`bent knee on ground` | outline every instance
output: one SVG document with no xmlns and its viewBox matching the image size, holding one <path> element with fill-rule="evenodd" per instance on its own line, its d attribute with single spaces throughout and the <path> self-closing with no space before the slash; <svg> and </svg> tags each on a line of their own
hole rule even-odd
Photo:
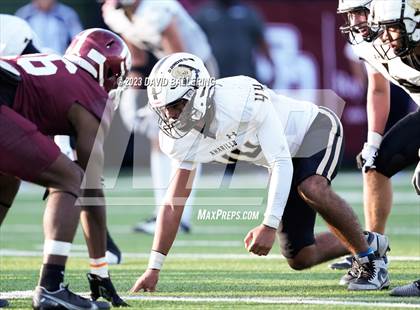
<svg viewBox="0 0 420 310">
<path fill-rule="evenodd" d="M 313 266 L 314 266 L 316 260 L 314 256 L 315 256 L 315 247 L 312 245 L 303 248 L 292 258 L 287 258 L 287 261 L 289 265 L 292 269 L 297 270 L 297 271 L 307 269 Z"/>
</svg>

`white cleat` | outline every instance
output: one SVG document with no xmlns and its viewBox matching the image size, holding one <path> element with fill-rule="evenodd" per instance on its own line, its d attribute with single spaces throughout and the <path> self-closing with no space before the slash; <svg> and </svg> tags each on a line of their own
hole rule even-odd
<svg viewBox="0 0 420 310">
<path fill-rule="evenodd" d="M 348 290 L 356 290 L 360 291 L 367 290 L 380 290 L 388 288 L 390 284 L 389 275 L 388 276 L 387 266 L 382 258 L 377 258 L 374 254 L 370 254 L 370 255 L 360 258 L 355 259 L 354 262 L 358 267 L 358 274 L 357 278 L 349 282 Z M 356 265 L 354 268 L 356 269 Z"/>
</svg>

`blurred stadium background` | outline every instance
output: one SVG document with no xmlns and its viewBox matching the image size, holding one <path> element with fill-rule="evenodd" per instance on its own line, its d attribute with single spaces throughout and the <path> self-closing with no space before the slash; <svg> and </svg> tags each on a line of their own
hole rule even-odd
<svg viewBox="0 0 420 310">
<path fill-rule="evenodd" d="M 370 307 L 368 303 L 381 302 L 381 308 L 409 308 L 419 306 L 418 300 L 389 299 L 386 292 L 364 293 L 349 293 L 337 285 L 341 272 L 329 271 L 325 264 L 304 272 L 293 272 L 282 262 L 249 257 L 242 245 L 242 240 L 248 230 L 261 221 L 264 210 L 264 198 L 266 194 L 267 177 L 264 171 L 244 165 L 233 178 L 228 190 L 220 188 L 224 167 L 207 166 L 199 185 L 198 198 L 194 206 L 192 235 L 180 235 L 177 241 L 162 277 L 159 296 L 227 297 L 231 298 L 273 296 L 295 299 L 299 295 L 306 307 L 338 309 L 363 306 Z M 285 90 L 331 90 L 346 102 L 342 117 L 345 129 L 346 141 L 344 165 L 346 172 L 340 173 L 334 186 L 352 205 L 363 223 L 361 174 L 355 171 L 355 155 L 361 150 L 366 134 L 365 85 L 358 74 L 357 61 L 345 51 L 346 42 L 337 29 L 342 21 L 336 13 L 337 0 L 255 0 L 244 2 L 253 6 L 265 18 L 265 33 L 276 68 L 274 88 Z M 108 169 L 105 176 L 109 209 L 108 223 L 110 231 L 124 254 L 124 265 L 111 268 L 114 280 L 122 292 L 126 292 L 145 267 L 152 240 L 151 236 L 131 233 L 131 227 L 139 219 L 151 214 L 153 207 L 153 189 L 149 171 L 149 142 L 146 137 L 131 137 L 124 159 L 124 170 L 120 173 L 120 161 L 108 160 Z M 35 286 L 42 247 L 42 190 L 26 184 L 0 231 L 0 292 L 31 290 Z M 392 247 L 390 272 L 393 285 L 404 284 L 419 277 L 420 266 L 420 211 L 418 199 L 410 186 L 411 170 L 395 176 L 394 206 L 388 227 Z M 87 269 L 85 245 L 79 228 L 67 277 L 77 291 L 87 291 L 87 283 L 82 275 Z M 105 27 L 101 17 L 100 4 L 95 0 L 65 0 L 61 2 L 74 8 L 79 15 L 84 28 Z M 198 209 L 248 210 L 259 212 L 259 218 L 243 221 L 201 221 L 197 219 Z M 230 309 L 233 304 L 226 301 L 216 301 L 210 305 L 202 300 L 195 302 L 160 300 L 159 304 L 148 298 L 133 303 L 144 308 L 206 308 L 213 306 Z M 130 135 L 117 117 L 110 138 L 109 148 L 115 148 L 115 141 L 124 142 Z M 24 0 L 0 0 L 0 13 L 12 13 L 29 2 Z M 303 94 L 320 104 L 328 104 L 328 100 L 339 100 L 328 91 L 310 92 Z M 193 16 L 206 1 L 180 0 Z M 266 79 L 267 64 L 262 57 L 257 58 L 257 78 Z M 236 305 L 258 307 L 254 299 L 235 301 Z M 25 294 L 14 307 L 29 308 L 29 300 Z M 277 309 L 288 300 L 283 299 L 263 307 Z M 317 306 L 328 303 L 329 298 L 339 302 L 328 306 Z M 327 229 L 320 220 L 316 230 Z M 279 250 L 277 245 L 271 253 L 278 256 Z M 136 166 L 131 170 L 134 155 Z M 393 115 L 399 114 L 397 106 Z M 414 109 L 413 105 L 402 109 Z"/>
<path fill-rule="evenodd" d="M 354 167 L 354 157 L 361 149 L 366 135 L 365 88 L 357 62 L 351 54 L 345 49 L 346 41 L 338 30 L 339 25 L 343 22 L 341 17 L 336 14 L 337 0 L 257 0 L 243 2 L 252 6 L 265 20 L 265 33 L 272 57 L 275 63 L 275 74 L 274 89 L 286 89 L 331 90 L 345 101 L 345 108 L 342 117 L 346 135 L 346 143 L 344 163 L 346 167 L 350 168 Z M 107 28 L 101 17 L 100 3 L 96 0 L 65 0 L 60 2 L 69 5 L 77 11 L 84 28 L 97 27 Z M 1 0 L 0 13 L 14 14 L 18 8 L 29 2 L 24 0 Z M 257 78 L 265 82 L 269 71 L 268 64 L 263 57 L 256 56 Z M 190 13 L 194 17 L 201 7 L 209 1 L 203 0 L 181 0 L 180 2 Z M 140 139 L 141 149 L 136 150 L 136 154 L 145 154 L 139 158 L 143 165 L 147 165 L 149 156 L 148 142 L 145 138 L 144 143 Z M 327 102 L 331 99 L 325 97 L 325 92 L 304 96 L 319 104 L 327 105 L 336 103 Z M 414 104 L 409 107 L 397 105 L 391 114 L 392 120 L 408 109 L 414 109 Z M 132 154 L 128 151 L 124 165 L 130 165 Z M 399 92 L 396 96 L 406 96 Z"/>
</svg>

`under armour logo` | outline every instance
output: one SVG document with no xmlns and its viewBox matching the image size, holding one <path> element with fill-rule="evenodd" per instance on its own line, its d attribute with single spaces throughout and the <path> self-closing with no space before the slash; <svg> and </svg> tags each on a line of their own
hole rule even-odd
<svg viewBox="0 0 420 310">
<path fill-rule="evenodd" d="M 379 272 L 378 273 L 378 279 L 381 284 L 385 283 L 387 279 L 387 273 L 386 269 L 381 268 Z"/>
<path fill-rule="evenodd" d="M 235 139 L 237 135 L 237 133 L 233 131 L 232 133 L 228 134 L 226 134 L 226 137 L 229 139 Z"/>
</svg>

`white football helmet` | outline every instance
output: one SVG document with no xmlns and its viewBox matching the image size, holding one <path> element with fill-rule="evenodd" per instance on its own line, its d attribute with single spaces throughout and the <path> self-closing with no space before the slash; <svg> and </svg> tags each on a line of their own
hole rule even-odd
<svg viewBox="0 0 420 310">
<path fill-rule="evenodd" d="M 204 118 L 210 108 L 210 101 L 209 99 L 215 80 L 211 78 L 202 60 L 198 57 L 189 53 L 174 53 L 159 60 L 155 65 L 147 81 L 147 89 L 149 105 L 159 116 L 159 126 L 162 131 L 171 138 L 178 139 L 183 137 L 194 127 L 196 123 Z M 186 103 L 180 116 L 176 119 L 169 118 L 165 112 L 165 108 L 180 102 L 183 99 Z"/>
<path fill-rule="evenodd" d="M 345 23 L 339 27 L 341 32 L 346 38 L 349 43 L 353 45 L 358 44 L 364 41 L 371 42 L 374 40 L 377 35 L 378 34 L 368 27 L 368 17 L 372 0 L 339 0 L 338 8 L 336 12 L 344 17 Z"/>
<path fill-rule="evenodd" d="M 4 14 L 0 14 L 0 56 L 10 56 L 21 55 L 24 50 L 26 49 L 29 44 L 33 44 L 36 49 L 37 41 L 38 39 L 26 21 L 18 17 L 11 15 Z"/>
<path fill-rule="evenodd" d="M 379 45 L 375 44 L 375 47 L 380 46 L 382 50 L 378 50 L 385 58 L 390 59 L 397 57 L 403 57 L 407 55 L 416 47 L 420 40 L 420 1 L 416 0 L 392 0 L 380 1 L 376 0 L 373 4 L 369 22 L 372 28 L 381 28 L 384 32 L 382 39 L 383 42 Z M 394 37 L 390 32 L 391 29 L 398 31 L 399 35 L 394 34 Z M 393 53 L 390 52 L 392 48 Z"/>
</svg>

